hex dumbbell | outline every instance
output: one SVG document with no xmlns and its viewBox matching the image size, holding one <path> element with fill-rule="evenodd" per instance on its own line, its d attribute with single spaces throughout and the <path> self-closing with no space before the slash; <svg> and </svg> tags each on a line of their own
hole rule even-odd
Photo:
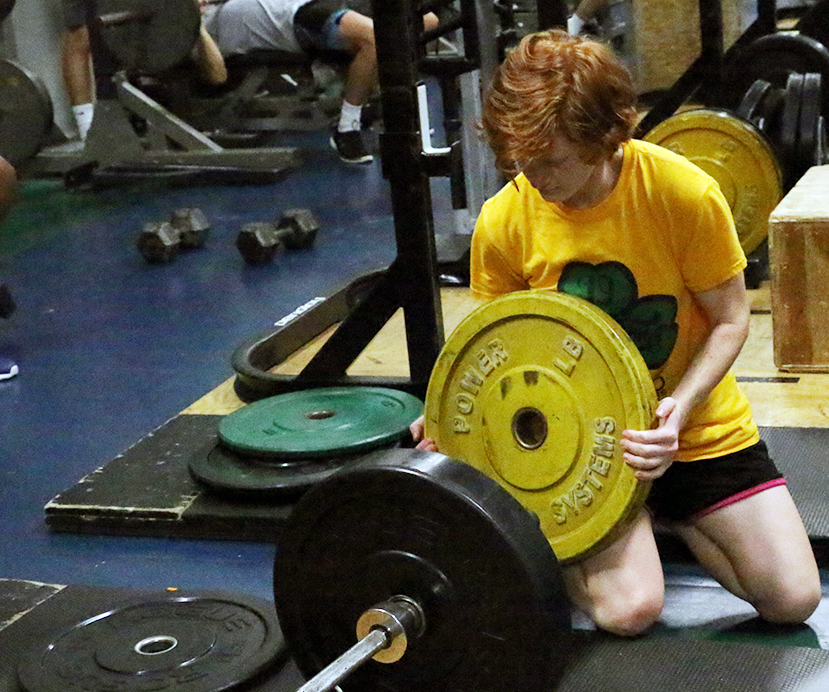
<svg viewBox="0 0 829 692">
<path fill-rule="evenodd" d="M 170 262 L 180 251 L 204 246 L 206 241 L 210 225 L 202 211 L 197 208 L 182 208 L 173 211 L 170 216 L 170 220 L 163 222 L 153 222 L 145 224 L 136 242 L 137 248 L 148 262 L 159 263 Z"/>
<path fill-rule="evenodd" d="M 237 236 L 236 245 L 246 262 L 250 264 L 260 264 L 271 261 L 284 247 L 290 250 L 310 248 L 314 244 L 320 223 L 309 209 L 291 209 L 284 212 L 277 224 L 269 222 L 253 222 L 244 225 Z"/>
</svg>

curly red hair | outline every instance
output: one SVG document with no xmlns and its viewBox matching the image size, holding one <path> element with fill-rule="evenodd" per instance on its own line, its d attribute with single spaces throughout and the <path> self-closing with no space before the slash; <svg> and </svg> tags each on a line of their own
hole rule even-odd
<svg viewBox="0 0 829 692">
<path fill-rule="evenodd" d="M 497 168 L 508 178 L 514 177 L 522 166 L 545 152 L 554 134 L 560 134 L 581 146 L 585 162 L 593 163 L 613 155 L 620 145 L 631 137 L 637 118 L 636 102 L 637 96 L 629 73 L 610 48 L 594 40 L 569 35 L 564 31 L 553 29 L 528 35 L 513 49 L 495 72 L 484 99 L 481 124 L 485 136 L 495 155 Z"/>
</svg>

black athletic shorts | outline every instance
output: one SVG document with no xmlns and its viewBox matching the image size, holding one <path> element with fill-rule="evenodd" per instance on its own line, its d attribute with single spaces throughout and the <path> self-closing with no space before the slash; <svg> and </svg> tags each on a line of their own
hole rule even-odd
<svg viewBox="0 0 829 692">
<path fill-rule="evenodd" d="M 82 26 L 90 24 L 93 18 L 93 4 L 88 0 L 63 0 L 63 7 L 64 27 L 67 29 L 75 29 Z"/>
<path fill-rule="evenodd" d="M 785 484 L 783 477 L 770 457 L 765 443 L 761 440 L 757 444 L 743 450 L 712 459 L 704 459 L 688 462 L 674 462 L 663 476 L 654 481 L 646 503 L 656 518 L 674 521 L 686 521 L 696 519 L 715 510 L 777 485 Z"/>
</svg>

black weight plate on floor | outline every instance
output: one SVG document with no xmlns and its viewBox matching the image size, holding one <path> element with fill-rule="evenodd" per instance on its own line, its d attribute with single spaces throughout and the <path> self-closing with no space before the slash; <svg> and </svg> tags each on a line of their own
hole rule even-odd
<svg viewBox="0 0 829 692">
<path fill-rule="evenodd" d="M 757 126 L 762 111 L 761 107 L 765 98 L 767 97 L 772 88 L 771 83 L 765 80 L 759 79 L 753 82 L 743 97 L 735 113 L 739 117 L 749 121 Z"/>
<path fill-rule="evenodd" d="M 822 93 L 822 76 L 817 73 L 808 73 L 804 75 L 801 101 L 796 159 L 802 175 L 810 166 L 819 165 L 820 153 L 818 144 Z"/>
<path fill-rule="evenodd" d="M 408 433 L 409 426 L 422 412 L 423 402 L 407 392 L 384 387 L 330 387 L 296 391 L 259 400 L 225 416 L 219 424 L 219 439 L 226 448 L 235 453 L 259 458 L 300 459 L 324 458 L 374 449 L 399 440 Z"/>
<path fill-rule="evenodd" d="M 784 172 L 784 188 L 789 190 L 798 177 L 799 167 L 797 159 L 797 144 L 803 88 L 803 74 L 792 74 L 788 77 L 780 123 L 779 134 L 776 140 L 779 160 Z"/>
<path fill-rule="evenodd" d="M 89 618 L 58 634 L 47 644 L 27 653 L 18 665 L 18 677 L 26 692 L 60 692 L 117 690 L 123 692 L 162 690 L 169 692 L 219 692 L 237 687 L 274 666 L 285 653 L 285 644 L 275 616 L 267 603 L 243 597 L 211 596 L 183 597 L 172 594 L 154 599 L 123 605 Z"/>
<path fill-rule="evenodd" d="M 45 87 L 39 78 L 32 72 L 10 60 L 0 60 L 0 154 L 14 166 L 18 166 L 26 162 L 39 151 L 51 129 L 53 120 L 52 102 Z"/>
<path fill-rule="evenodd" d="M 100 33 L 104 43 L 123 69 L 152 74 L 161 72 L 177 65 L 189 57 L 198 37 L 200 28 L 200 14 L 193 0 L 97 0 L 97 13 Z"/>
<path fill-rule="evenodd" d="M 189 469 L 194 478 L 216 490 L 234 494 L 267 495 L 292 495 L 301 493 L 316 484 L 325 480 L 345 466 L 362 459 L 362 455 L 339 457 L 331 459 L 296 460 L 259 459 L 235 454 L 217 444 L 193 455 L 189 461 Z"/>
<path fill-rule="evenodd" d="M 777 32 L 759 38 L 735 53 L 725 68 L 725 83 L 729 85 L 729 90 L 738 95 L 745 94 L 753 83 L 758 79 L 762 79 L 779 88 L 785 88 L 789 74 L 816 72 L 829 79 L 829 49 L 815 39 L 795 33 Z M 822 112 L 826 113 L 828 101 L 825 93 Z"/>
<path fill-rule="evenodd" d="M 440 454 L 411 450 L 379 451 L 311 489 L 299 500 L 283 531 L 274 567 L 274 593 L 278 616 L 291 651 L 304 675 L 311 677 L 356 643 L 355 626 L 362 612 L 394 595 L 406 595 L 421 604 L 426 622 L 425 634 L 411 641 L 402 659 L 390 665 L 369 661 L 339 684 L 345 692 L 357 690 L 467 690 L 549 692 L 564 661 L 562 636 L 569 628 L 570 618 L 557 561 L 535 518 L 499 485 L 470 466 Z"/>
</svg>

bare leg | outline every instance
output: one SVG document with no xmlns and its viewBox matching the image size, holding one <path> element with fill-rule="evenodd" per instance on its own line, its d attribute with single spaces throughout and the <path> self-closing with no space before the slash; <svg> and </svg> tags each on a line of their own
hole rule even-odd
<svg viewBox="0 0 829 692">
<path fill-rule="evenodd" d="M 602 551 L 572 565 L 564 566 L 563 573 L 569 595 L 574 604 L 586 612 L 601 629 L 623 636 L 631 636 L 644 632 L 658 619 L 664 604 L 664 578 L 648 512 L 642 509 L 626 534 Z"/>
<path fill-rule="evenodd" d="M 66 31 L 63 44 L 62 65 L 64 79 L 80 137 L 85 140 L 93 117 L 94 85 L 88 29 L 85 25 Z"/>
<path fill-rule="evenodd" d="M 821 597 L 820 578 L 809 540 L 798 513 L 786 486 L 777 486 L 720 509 L 689 524 L 682 524 L 675 527 L 702 565 L 728 590 L 752 604 L 763 619 L 778 623 L 799 623 L 808 618 L 817 606 Z"/>
<path fill-rule="evenodd" d="M 350 50 L 354 56 L 347 70 L 343 96 L 345 101 L 356 106 L 361 106 L 366 103 L 376 83 L 377 75 L 377 62 L 373 20 L 355 11 L 348 11 L 342 16 L 339 26 L 339 34 L 348 41 Z M 438 17 L 431 12 L 424 15 L 424 28 L 428 30 L 438 27 Z"/>
<path fill-rule="evenodd" d="M 348 41 L 350 51 L 354 56 L 347 70 L 343 94 L 344 100 L 355 106 L 361 106 L 366 103 L 376 82 L 377 74 L 377 61 L 374 34 L 374 25 L 372 19 L 354 11 L 348 11 L 342 16 L 339 26 L 339 34 Z"/>
<path fill-rule="evenodd" d="M 68 30 L 64 37 L 62 65 L 63 74 L 70 100 L 73 105 L 92 103 L 94 95 L 90 48 L 88 31 L 86 26 L 81 26 L 74 29 Z"/>
</svg>

